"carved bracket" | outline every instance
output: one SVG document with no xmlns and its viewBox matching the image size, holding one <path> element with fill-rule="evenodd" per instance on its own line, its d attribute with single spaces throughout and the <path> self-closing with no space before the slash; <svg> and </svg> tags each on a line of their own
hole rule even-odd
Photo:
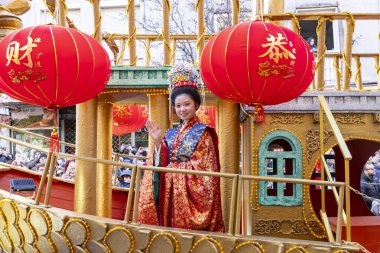
<svg viewBox="0 0 380 253">
<path fill-rule="evenodd" d="M 309 163 L 314 152 L 318 150 L 319 150 L 320 146 L 319 136 L 320 132 L 319 130 L 308 130 L 306 134 L 306 157 Z M 331 130 L 324 130 L 324 141 L 322 142 L 326 143 L 328 139 L 332 136 L 333 136 L 333 131 Z"/>
</svg>

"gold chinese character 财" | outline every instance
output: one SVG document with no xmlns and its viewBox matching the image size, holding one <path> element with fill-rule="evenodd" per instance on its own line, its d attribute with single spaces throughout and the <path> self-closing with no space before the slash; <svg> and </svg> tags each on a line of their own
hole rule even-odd
<svg viewBox="0 0 380 253">
<path fill-rule="evenodd" d="M 34 47 L 37 47 L 37 44 L 33 43 L 33 39 L 29 36 L 27 40 L 27 44 L 22 47 L 20 47 L 20 43 L 16 41 L 11 42 L 8 46 L 7 49 L 6 53 L 6 57 L 8 60 L 6 65 L 7 67 L 10 63 L 12 61 L 18 65 L 20 65 L 21 61 L 25 58 L 27 58 L 27 63 L 22 63 L 30 68 L 34 67 L 33 66 L 33 63 L 31 55 L 32 52 Z M 24 52 L 20 57 L 20 50 L 21 52 L 25 51 Z"/>
</svg>

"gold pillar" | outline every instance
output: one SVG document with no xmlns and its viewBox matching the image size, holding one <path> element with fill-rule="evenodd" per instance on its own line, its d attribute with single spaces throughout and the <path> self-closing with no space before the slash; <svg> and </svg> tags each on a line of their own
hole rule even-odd
<svg viewBox="0 0 380 253">
<path fill-rule="evenodd" d="M 98 98 L 94 98 L 76 106 L 76 154 L 80 156 L 96 157 L 97 153 L 97 106 Z M 74 211 L 82 213 L 96 215 L 96 163 L 81 161 L 77 160 L 76 163 L 75 190 L 74 197 Z M 94 20 L 95 33 L 94 37 L 98 42 L 102 42 L 101 28 L 99 22 L 101 21 L 100 12 L 100 0 L 93 0 Z"/>
<path fill-rule="evenodd" d="M 268 13 L 271 14 L 283 14 L 284 12 L 284 0 L 270 0 L 269 4 Z M 278 25 L 283 25 L 283 21 L 275 21 L 274 23 Z"/>
<path fill-rule="evenodd" d="M 97 143 L 96 136 L 97 138 L 97 98 L 93 99 L 77 105 L 76 108 L 76 154 L 81 156 L 96 157 Z M 96 213 L 96 164 L 94 163 L 77 160 L 76 163 L 75 188 L 74 201 L 74 210 L 77 212 L 95 215 Z"/>
<path fill-rule="evenodd" d="M 111 103 L 98 102 L 98 113 L 97 136 L 98 137 L 97 152 L 98 158 L 109 160 L 113 159 L 112 158 L 112 126 L 113 122 L 112 113 L 113 105 Z M 99 216 L 112 218 L 112 165 L 98 164 L 96 174 L 97 178 L 96 185 L 96 215 Z"/>
<path fill-rule="evenodd" d="M 221 168 L 221 172 L 239 174 L 239 155 L 240 151 L 239 140 L 239 113 L 238 104 L 231 102 L 223 100 L 219 100 L 218 105 L 218 122 L 219 152 Z M 222 208 L 225 225 L 225 227 L 228 227 L 229 221 L 230 204 L 232 187 L 231 179 L 221 179 L 221 190 Z"/>
<path fill-rule="evenodd" d="M 149 100 L 149 120 L 153 121 L 160 126 L 163 135 L 165 132 L 169 127 L 170 122 L 169 119 L 169 106 L 168 95 L 164 94 L 155 95 L 153 94 L 148 94 Z M 153 141 L 150 137 L 149 139 L 149 151 L 150 149 L 153 145 Z"/>
</svg>

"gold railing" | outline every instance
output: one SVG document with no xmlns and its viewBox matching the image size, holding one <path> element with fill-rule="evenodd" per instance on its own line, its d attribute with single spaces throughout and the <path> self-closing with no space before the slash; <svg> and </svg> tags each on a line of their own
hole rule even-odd
<svg viewBox="0 0 380 253">
<path fill-rule="evenodd" d="M 326 186 L 339 187 L 338 202 L 338 220 L 335 243 L 341 244 L 342 219 L 343 215 L 344 191 L 345 183 L 339 182 L 330 182 L 315 180 L 281 178 L 277 178 L 261 176 L 245 176 L 236 174 L 202 171 L 185 170 L 159 167 L 145 166 L 129 165 L 124 163 L 88 157 L 73 155 L 62 153 L 54 153 L 49 151 L 17 140 L 9 137 L 0 136 L 0 139 L 19 145 L 40 151 L 49 153 L 41 179 L 34 203 L 39 206 L 44 185 L 46 184 L 46 190 L 44 202 L 45 207 L 49 205 L 50 195 L 52 186 L 55 163 L 57 157 L 62 157 L 96 163 L 100 163 L 115 166 L 124 166 L 132 169 L 132 176 L 126 205 L 126 209 L 124 221 L 128 223 L 137 223 L 138 205 L 138 201 L 140 193 L 140 187 L 134 187 L 141 184 L 141 171 L 146 170 L 171 173 L 191 174 L 201 176 L 211 176 L 232 179 L 232 185 L 231 200 L 230 204 L 231 208 L 229 216 L 230 220 L 228 227 L 228 233 L 232 235 L 236 235 L 240 234 L 240 221 L 241 203 L 243 180 L 268 181 L 305 184 L 310 185 L 321 185 Z M 10 168 L 16 167 L 9 164 L 0 163 L 0 165 Z M 130 216 L 133 204 L 133 214 L 131 221 Z"/>
<path fill-rule="evenodd" d="M 213 34 L 206 34 L 205 15 L 205 9 L 204 0 L 197 0 L 195 8 L 197 19 L 197 34 L 170 34 L 170 19 L 171 5 L 169 0 L 162 2 L 162 29 L 160 33 L 154 34 L 139 34 L 136 27 L 135 8 L 136 10 L 135 1 L 129 1 L 125 10 L 125 14 L 128 18 L 128 34 L 113 34 L 105 33 L 101 36 L 98 32 L 101 25 L 101 17 L 99 3 L 90 1 L 94 8 L 94 16 L 97 38 L 98 40 L 102 39 L 107 43 L 114 55 L 114 61 L 116 65 L 124 64 L 124 54 L 127 48 L 129 53 L 129 66 L 136 66 L 138 58 L 136 50 L 136 41 L 142 42 L 145 48 L 145 57 L 144 66 L 149 66 L 151 61 L 151 42 L 158 41 L 162 41 L 163 45 L 163 58 L 162 65 L 166 66 L 175 64 L 175 54 L 178 40 L 194 41 L 198 57 L 201 55 L 206 40 L 213 36 Z M 325 58 L 330 56 L 326 51 L 325 41 L 326 35 L 326 21 L 336 22 L 342 20 L 346 21 L 343 51 L 340 57 L 342 59 L 343 71 L 338 67 L 334 67 L 337 75 L 343 78 L 343 85 L 341 89 L 340 84 L 340 78 L 336 78 L 336 90 L 351 90 L 350 85 L 351 78 L 354 78 L 358 91 L 362 91 L 362 86 L 360 68 L 361 64 L 360 57 L 356 57 L 352 52 L 353 34 L 355 30 L 355 21 L 360 20 L 373 21 L 380 20 L 380 13 L 351 13 L 347 12 L 337 13 L 331 12 L 295 13 L 288 13 L 276 14 L 282 12 L 284 8 L 282 0 L 272 11 L 277 13 L 263 14 L 263 1 L 256 1 L 256 6 L 252 6 L 252 10 L 256 7 L 256 13 L 261 14 L 264 20 L 268 20 L 277 23 L 280 21 L 291 21 L 293 31 L 300 34 L 300 28 L 299 20 L 315 20 L 319 22 L 316 31 L 317 35 L 318 47 L 316 65 L 316 90 L 325 90 L 324 72 Z M 231 0 L 231 12 L 232 25 L 236 25 L 239 21 L 240 5 L 240 0 Z M 377 82 L 376 89 L 380 90 L 380 75 L 379 52 L 374 52 L 375 56 L 375 73 L 377 77 Z M 357 73 L 353 76 L 351 63 L 353 58 L 358 69 Z M 339 66 L 339 58 L 334 58 L 334 65 Z M 67 8 L 65 12 L 60 12 L 61 15 L 66 14 Z M 65 1 L 60 1 L 62 6 Z M 115 41 L 120 41 L 118 46 Z M 194 61 L 199 62 L 200 58 Z M 70 21 L 70 25 L 74 24 Z"/>
<path fill-rule="evenodd" d="M 45 136 L 28 131 L 20 129 L 19 128 L 0 123 L 0 128 L 6 128 L 11 130 L 17 132 L 32 136 L 41 139 L 47 143 L 51 142 L 50 141 L 50 138 Z M 120 156 L 121 157 L 126 157 L 134 159 L 137 163 L 137 160 L 144 160 L 148 159 L 148 157 L 133 155 L 125 154 L 113 153 L 114 157 L 114 161 L 119 161 Z M 63 145 L 75 148 L 75 144 L 61 141 L 59 141 L 59 146 Z M 49 153 L 49 151 L 41 148 L 36 149 L 33 145 L 33 147 L 28 147 L 32 149 L 34 149 L 33 148 L 37 150 L 45 153 Z M 118 166 L 113 166 L 114 172 L 116 176 L 117 174 Z M 112 183 L 115 187 L 117 178 L 115 175 L 113 182 Z M 123 167 L 125 167 L 125 162 L 124 165 Z M 49 157 L 48 155 L 48 159 L 50 159 Z"/>
<path fill-rule="evenodd" d="M 325 41 L 326 35 L 326 21 L 346 20 L 346 32 L 344 38 L 344 43 L 343 52 L 341 53 L 344 67 L 343 70 L 343 74 L 339 73 L 338 69 L 335 70 L 343 77 L 343 90 L 350 90 L 350 81 L 352 77 L 351 61 L 354 57 L 357 66 L 361 66 L 360 57 L 355 57 L 352 52 L 352 47 L 353 35 L 355 28 L 355 20 L 380 20 L 380 13 L 354 13 L 344 12 L 342 13 L 309 13 L 289 14 L 289 13 L 273 15 L 270 14 L 264 15 L 264 18 L 273 21 L 288 20 L 292 21 L 292 30 L 298 33 L 300 32 L 299 20 L 314 20 L 318 21 L 317 32 L 318 41 L 317 44 L 318 46 L 316 68 L 316 80 L 318 90 L 324 90 L 325 86 L 324 73 L 324 61 L 327 54 L 326 51 Z M 379 53 L 375 52 L 375 58 L 377 54 L 375 66 L 375 72 L 377 76 L 377 89 L 380 89 Z M 362 87 L 358 85 L 358 90 L 361 90 Z M 355 82 L 360 83 L 360 80 L 355 80 Z M 357 79 L 357 75 L 355 73 L 355 79 Z"/>
<path fill-rule="evenodd" d="M 321 153 L 320 158 L 323 162 L 321 164 L 322 167 L 321 172 L 321 180 L 324 180 L 325 176 L 325 171 L 328 171 L 327 167 L 324 158 L 324 115 L 325 113 L 328 122 L 332 129 L 334 135 L 338 143 L 338 145 L 343 155 L 345 162 L 345 184 L 350 186 L 349 162 L 352 158 L 347 146 L 341 133 L 334 118 L 326 100 L 323 95 L 319 95 L 318 97 L 320 105 L 319 110 L 320 137 L 320 149 Z M 350 215 L 351 217 L 350 204 L 350 190 L 347 186 L 345 190 L 346 198 L 346 235 L 347 241 L 351 241 L 351 222 Z M 325 189 L 326 188 L 322 187 L 321 192 L 321 212 L 324 217 L 326 212 L 325 207 Z M 328 172 L 328 179 L 331 180 L 331 176 Z M 328 225 L 324 219 L 325 226 L 329 226 Z M 337 201 L 340 203 L 340 197 L 339 200 L 336 196 Z M 333 195 L 336 195 L 335 191 Z M 343 209 L 342 212 L 343 215 Z"/>
<path fill-rule="evenodd" d="M 16 132 L 22 133 L 28 135 L 39 138 L 43 140 L 48 143 L 50 142 L 50 138 L 45 136 L 28 131 L 20 129 L 16 127 L 11 126 L 6 124 L 0 123 L 0 128 L 6 128 Z M 60 146 L 63 145 L 76 148 L 75 147 L 75 144 L 65 142 L 61 141 L 59 141 L 59 144 Z"/>
<path fill-rule="evenodd" d="M 374 73 L 377 73 L 379 68 L 379 54 L 373 53 L 351 53 L 355 63 L 356 70 L 354 74 L 354 81 L 357 90 L 362 91 L 368 91 L 379 90 L 379 86 L 377 87 L 372 87 L 365 89 L 363 89 L 362 65 L 361 59 L 366 58 L 372 58 L 374 61 L 373 69 Z M 327 53 L 323 56 L 326 58 L 332 58 L 333 65 L 335 76 L 335 89 L 339 91 L 345 89 L 341 87 L 341 80 L 342 74 L 340 64 L 341 61 L 345 62 L 343 58 L 343 53 Z"/>
<path fill-rule="evenodd" d="M 333 58 L 333 66 L 335 70 L 335 86 L 336 90 L 352 90 L 350 86 L 351 80 L 353 78 L 357 90 L 362 91 L 363 87 L 361 68 L 362 63 L 360 58 L 367 57 L 371 57 L 375 59 L 374 69 L 374 73 L 377 77 L 377 86 L 370 88 L 380 90 L 380 79 L 379 52 L 369 53 L 352 53 L 352 35 L 355 29 L 355 20 L 380 20 L 380 14 L 376 13 L 351 13 L 345 12 L 343 13 L 307 13 L 291 14 L 287 13 L 274 15 L 270 14 L 266 14 L 263 18 L 274 22 L 287 20 L 292 22 L 292 28 L 296 33 L 300 32 L 299 20 L 314 20 L 318 21 L 317 32 L 318 44 L 318 50 L 316 56 L 316 84 L 314 89 L 321 90 L 325 90 L 325 81 L 324 77 L 325 71 L 325 58 Z M 131 48 L 135 41 L 141 41 L 145 47 L 145 57 L 139 57 L 145 59 L 144 66 L 149 66 L 151 58 L 150 47 L 151 42 L 156 41 L 162 41 L 166 46 L 164 49 L 164 54 L 168 54 L 167 49 L 171 52 L 170 61 L 164 61 L 163 65 L 174 64 L 176 45 L 177 41 L 196 41 L 197 49 L 200 53 L 205 44 L 199 45 L 199 41 L 205 41 L 210 39 L 215 34 L 205 34 L 204 30 L 199 27 L 197 35 L 183 34 L 168 34 L 164 37 L 163 34 L 104 34 L 103 38 L 110 46 L 114 53 L 115 65 L 124 64 L 122 60 L 124 56 L 126 43 L 130 47 L 128 52 L 135 51 L 131 54 L 136 55 L 135 48 Z M 326 21 L 336 22 L 339 20 L 345 20 L 346 22 L 344 41 L 344 45 L 342 53 L 332 54 L 326 52 L 325 40 L 326 36 Z M 352 58 L 356 65 L 356 74 L 352 70 Z M 232 14 L 236 22 L 238 12 Z M 120 40 L 120 46 L 116 45 L 115 40 Z M 196 9 L 198 14 L 203 12 L 203 10 Z M 136 65 L 136 61 L 133 61 L 132 67 Z M 162 29 L 167 31 L 169 27 L 165 27 Z M 344 83 L 341 86 L 341 77 Z M 118 48 L 119 54 L 114 50 Z M 199 62 L 199 58 L 195 61 Z M 168 26 L 170 24 L 163 24 Z"/>
<path fill-rule="evenodd" d="M 239 175 L 238 186 L 238 190 L 237 203 L 241 202 L 242 185 L 244 180 L 265 181 L 281 182 L 286 183 L 291 183 L 296 184 L 298 183 L 304 185 L 322 185 L 322 189 L 326 186 L 339 187 L 338 202 L 337 221 L 337 225 L 336 236 L 335 240 L 329 241 L 332 242 L 341 243 L 342 241 L 341 237 L 342 227 L 343 212 L 344 194 L 345 183 L 341 182 L 334 182 L 315 180 L 300 179 L 288 178 L 282 178 L 262 176 Z M 235 234 L 238 234 L 238 230 L 240 223 L 241 205 L 237 205 L 236 216 L 236 227 Z"/>
</svg>

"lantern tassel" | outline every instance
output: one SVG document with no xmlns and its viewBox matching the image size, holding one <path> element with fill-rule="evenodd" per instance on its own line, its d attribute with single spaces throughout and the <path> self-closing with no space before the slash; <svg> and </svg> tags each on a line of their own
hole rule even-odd
<svg viewBox="0 0 380 253">
<path fill-rule="evenodd" d="M 265 121 L 265 117 L 263 105 L 260 103 L 255 103 L 254 106 L 255 109 L 254 110 L 253 119 L 254 117 L 255 122 L 263 124 L 267 123 Z"/>
</svg>

